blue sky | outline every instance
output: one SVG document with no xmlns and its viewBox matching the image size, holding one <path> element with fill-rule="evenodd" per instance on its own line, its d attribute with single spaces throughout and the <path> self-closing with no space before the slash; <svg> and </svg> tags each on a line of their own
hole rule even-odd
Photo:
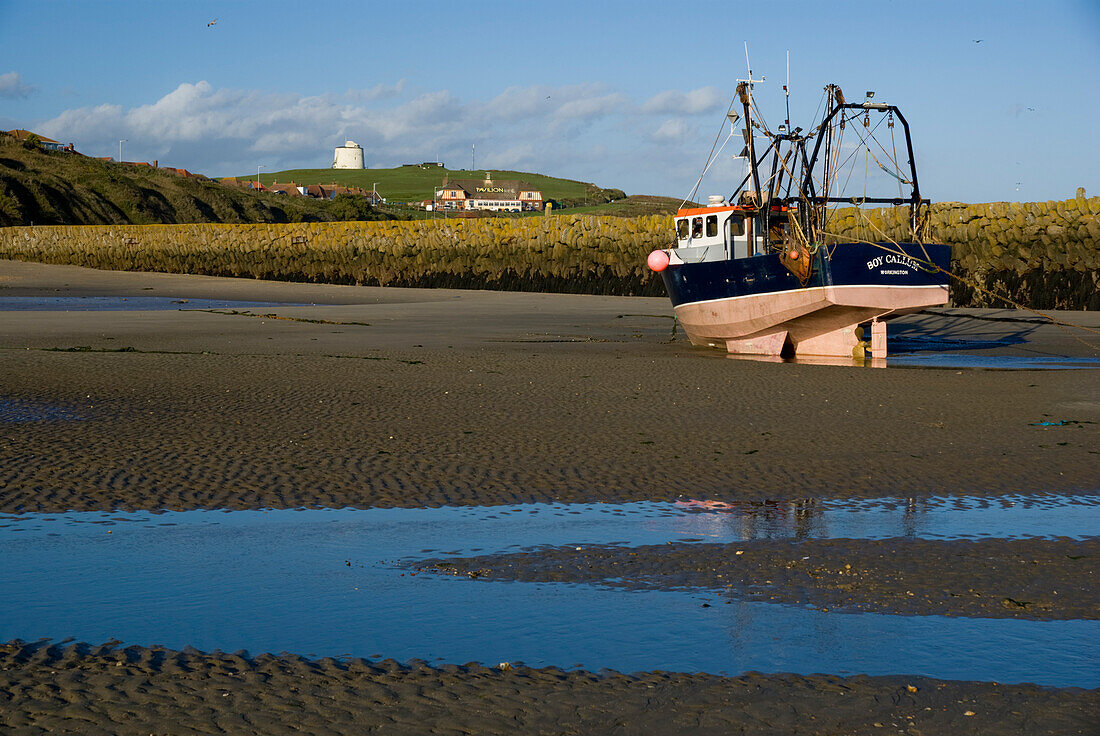
<svg viewBox="0 0 1100 736">
<path fill-rule="evenodd" d="M 791 122 L 807 127 L 827 82 L 836 82 L 854 99 L 868 90 L 901 108 L 912 125 L 923 194 L 939 201 L 1045 200 L 1071 197 L 1078 186 L 1100 195 L 1100 0 L 907 2 L 614 2 L 231 2 L 179 1 L 22 2 L 0 0 L 0 128 L 25 127 L 69 143 L 88 155 L 116 156 L 123 137 L 126 160 L 153 160 L 217 176 L 330 165 L 333 147 L 349 137 L 365 147 L 368 168 L 441 158 L 451 168 L 468 168 L 476 144 L 478 167 L 513 168 L 590 181 L 634 193 L 685 196 L 697 179 L 739 77 L 745 76 L 744 42 L 748 40 L 760 107 L 773 125 L 782 115 L 786 52 L 791 51 Z M 742 170 L 732 141 L 700 191 L 727 194 Z"/>
</svg>

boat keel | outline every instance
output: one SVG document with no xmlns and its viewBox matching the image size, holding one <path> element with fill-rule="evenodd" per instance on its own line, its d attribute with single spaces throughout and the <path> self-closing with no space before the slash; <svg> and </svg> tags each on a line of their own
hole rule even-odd
<svg viewBox="0 0 1100 736">
<path fill-rule="evenodd" d="M 787 330 L 782 330 L 752 336 L 747 338 L 725 340 L 725 345 L 728 353 L 733 354 L 768 355 L 773 356 L 781 356 L 789 341 Z"/>
<path fill-rule="evenodd" d="M 887 338 L 886 323 L 877 319 L 872 322 L 871 329 L 871 348 L 872 358 L 887 358 Z"/>
<path fill-rule="evenodd" d="M 835 330 L 804 338 L 793 343 L 795 355 L 806 355 L 840 357 L 856 357 L 856 350 L 862 349 L 863 341 L 857 324 L 850 324 Z"/>
</svg>

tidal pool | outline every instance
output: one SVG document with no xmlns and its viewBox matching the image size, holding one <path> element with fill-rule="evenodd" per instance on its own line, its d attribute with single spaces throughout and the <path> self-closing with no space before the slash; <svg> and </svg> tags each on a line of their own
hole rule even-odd
<svg viewBox="0 0 1100 736">
<path fill-rule="evenodd" d="M 80 414 L 72 409 L 62 406 L 28 400 L 0 397 L 0 423 L 67 421 L 79 420 L 83 418 Z"/>
<path fill-rule="evenodd" d="M 932 354 L 928 353 L 918 354 L 906 354 L 892 355 L 885 359 L 888 366 L 897 367 L 916 367 L 952 369 L 1017 370 L 1057 370 L 1096 369 L 1100 368 L 1100 359 L 1083 357 L 1055 356 L 1049 357 L 973 355 Z"/>
<path fill-rule="evenodd" d="M 711 508 L 701 504 L 547 505 L 472 508 L 136 513 L 32 514 L 0 517 L 0 640 L 72 637 L 94 643 L 116 638 L 127 644 L 296 653 L 311 656 L 352 656 L 495 664 L 501 661 L 627 671 L 659 669 L 734 674 L 747 671 L 814 673 L 920 674 L 934 677 L 1100 687 L 1100 621 L 1034 621 L 822 612 L 799 606 L 727 600 L 712 592 L 615 591 L 584 585 L 471 581 L 409 572 L 410 559 L 588 543 L 648 544 L 683 540 L 728 541 L 764 536 L 881 538 L 901 535 L 958 538 L 965 534 L 1085 536 L 1096 527 L 1100 502 L 1094 495 L 1070 500 L 1052 496 L 1005 500 L 937 499 L 915 506 L 897 498 L 853 505 L 826 501 L 809 510 L 772 504 L 749 509 Z"/>
</svg>

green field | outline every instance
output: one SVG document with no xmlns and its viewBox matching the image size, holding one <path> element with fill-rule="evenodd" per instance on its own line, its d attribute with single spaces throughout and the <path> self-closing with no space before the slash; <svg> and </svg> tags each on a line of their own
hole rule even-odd
<svg viewBox="0 0 1100 736">
<path fill-rule="evenodd" d="M 266 186 L 276 182 L 303 184 L 337 184 L 370 190 L 376 185 L 379 194 L 391 202 L 416 202 L 432 198 L 434 191 L 441 187 L 444 175 L 452 179 L 484 179 L 487 171 L 491 173 L 494 180 L 521 180 L 540 190 L 544 198 L 572 205 L 584 205 L 587 198 L 592 205 L 624 197 L 620 190 L 600 188 L 594 184 L 524 172 L 500 170 L 451 170 L 440 168 L 423 169 L 414 166 L 388 169 L 304 169 L 275 172 L 261 172 L 260 181 Z M 255 180 L 255 173 L 236 177 L 243 180 Z"/>
</svg>

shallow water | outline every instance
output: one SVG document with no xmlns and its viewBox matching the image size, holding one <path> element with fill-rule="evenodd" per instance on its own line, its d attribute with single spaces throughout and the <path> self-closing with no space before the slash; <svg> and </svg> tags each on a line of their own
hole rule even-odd
<svg viewBox="0 0 1100 736">
<path fill-rule="evenodd" d="M 1100 359 L 1083 357 L 1065 357 L 1057 356 L 1047 357 L 987 355 L 912 353 L 906 354 L 892 355 L 885 360 L 888 367 L 913 367 L 1000 370 L 1051 370 L 1100 369 Z"/>
<path fill-rule="evenodd" d="M 666 504 L 558 505 L 473 508 L 148 513 L 35 514 L 0 517 L 0 640 L 74 637 L 91 643 L 117 638 L 128 644 L 297 653 L 309 656 L 376 656 L 495 664 L 500 661 L 629 671 L 659 669 L 735 674 L 743 671 L 922 674 L 937 677 L 1100 687 L 1100 622 L 921 617 L 823 612 L 797 606 L 725 600 L 715 593 L 614 591 L 583 585 L 488 582 L 410 573 L 400 562 L 450 553 L 493 553 L 547 545 L 621 542 L 635 544 L 688 539 L 719 541 L 758 536 L 892 536 L 907 529 L 919 536 L 953 537 L 970 528 L 1024 534 L 1017 524 L 1038 524 L 1052 534 L 1081 535 L 1100 507 L 1096 496 L 1072 505 L 1055 497 L 1022 497 L 1005 503 L 943 498 L 917 512 L 893 499 L 865 505 L 823 504 L 814 524 L 800 525 L 794 510 L 776 505 L 755 510 L 710 510 Z M 908 527 L 907 514 L 924 520 Z"/>
<path fill-rule="evenodd" d="M 262 527 L 279 534 L 293 534 L 293 528 L 327 523 L 335 529 L 352 528 L 367 531 L 380 547 L 397 557 L 437 554 L 463 554 L 577 544 L 617 544 L 640 545 L 691 541 L 724 543 L 754 539 L 815 538 L 881 539 L 903 537 L 949 540 L 954 539 L 1056 537 L 1079 539 L 1095 535 L 1100 526 L 1100 495 L 1019 494 L 992 498 L 972 497 L 889 498 L 846 500 L 753 501 L 733 503 L 686 499 L 675 502 L 594 503 L 588 504 L 532 504 L 474 507 L 339 509 L 230 511 L 139 512 L 133 513 L 104 512 L 0 515 L 0 529 L 23 533 L 81 535 L 80 527 L 118 526 L 154 528 L 172 525 Z"/>
<path fill-rule="evenodd" d="M 1053 370 L 1100 369 L 1100 358 L 1029 354 L 1019 355 L 991 354 L 985 351 L 1012 349 L 1026 343 L 1025 338 L 1018 334 L 995 339 L 951 338 L 937 335 L 915 334 L 912 325 L 889 325 L 888 354 L 886 358 L 856 358 L 833 356 L 799 356 L 789 357 L 714 353 L 733 360 L 794 363 L 848 367 L 995 370 Z"/>
<path fill-rule="evenodd" d="M 0 311 L 146 311 L 242 308 L 268 308 L 305 305 L 294 303 L 241 301 L 155 296 L 94 296 L 12 297 L 0 297 Z"/>
<path fill-rule="evenodd" d="M 901 352 L 890 352 L 887 358 L 866 358 L 860 359 L 824 356 L 805 356 L 787 357 L 741 354 L 721 354 L 723 358 L 744 361 L 822 365 L 863 368 L 907 368 L 993 370 L 1065 370 L 1100 369 L 1100 359 L 1085 357 L 1053 356 L 976 355 L 963 353 Z"/>
<path fill-rule="evenodd" d="M 66 407 L 20 399 L 4 398 L 0 397 L 0 423 L 63 421 L 71 421 L 85 418 L 77 412 Z"/>
</svg>

